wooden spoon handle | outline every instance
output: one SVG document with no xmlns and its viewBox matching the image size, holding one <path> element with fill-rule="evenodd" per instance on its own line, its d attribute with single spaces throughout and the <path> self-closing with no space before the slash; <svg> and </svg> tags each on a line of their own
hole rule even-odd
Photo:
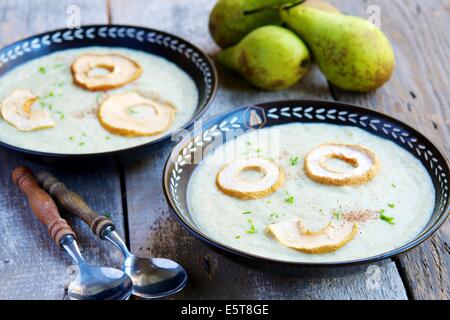
<svg viewBox="0 0 450 320">
<path fill-rule="evenodd" d="M 22 193 L 26 195 L 29 204 L 32 210 L 40 222 L 41 222 L 47 226 L 50 235 L 57 245 L 61 246 L 60 240 L 67 235 L 71 235 L 75 237 L 75 233 L 65 220 L 61 218 L 57 206 L 49 194 L 39 187 L 38 182 L 29 168 L 25 167 L 17 167 L 12 174 L 13 183 L 18 186 Z"/>
<path fill-rule="evenodd" d="M 47 172 L 40 172 L 37 176 L 38 181 L 45 190 L 50 193 L 51 196 L 55 198 L 58 205 L 68 213 L 77 217 L 84 221 L 91 229 L 94 234 L 101 238 L 103 230 L 108 226 L 115 228 L 114 224 L 111 220 L 104 216 L 99 215 L 87 205 L 80 195 L 70 190 L 61 182 L 51 174 Z"/>
</svg>

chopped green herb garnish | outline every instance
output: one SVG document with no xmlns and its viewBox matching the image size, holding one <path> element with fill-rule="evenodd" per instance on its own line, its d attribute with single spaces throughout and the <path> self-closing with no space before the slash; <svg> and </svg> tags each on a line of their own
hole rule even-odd
<svg viewBox="0 0 450 320">
<path fill-rule="evenodd" d="M 385 213 L 385 211 L 386 210 L 382 209 L 378 212 L 381 214 Z"/>
<path fill-rule="evenodd" d="M 39 98 L 40 100 L 47 99 L 51 97 L 55 97 L 55 93 L 52 91 L 51 91 L 46 94 L 47 95 L 41 96 Z"/>
<path fill-rule="evenodd" d="M 81 135 L 84 137 L 86 137 L 86 133 L 82 132 L 81 131 Z"/>
<path fill-rule="evenodd" d="M 41 74 L 45 74 L 46 73 L 46 69 L 43 67 L 39 67 L 39 69 L 38 69 Z"/>
<path fill-rule="evenodd" d="M 245 231 L 247 232 L 245 233 L 252 234 L 253 234 L 257 232 L 255 227 L 254 224 L 251 224 L 249 229 Z"/>
<path fill-rule="evenodd" d="M 384 215 L 384 213 L 380 211 L 380 219 L 390 224 L 395 224 L 395 222 L 393 222 L 394 218 L 395 217 L 391 217 Z"/>
<path fill-rule="evenodd" d="M 266 201 L 267 204 L 271 204 L 271 201 L 269 200 Z"/>
<path fill-rule="evenodd" d="M 396 184 L 394 183 L 390 184 L 392 185 L 392 187 L 396 188 Z"/>
<path fill-rule="evenodd" d="M 245 233 L 252 234 L 256 233 L 256 229 L 253 223 L 253 220 L 251 219 L 247 219 L 247 221 L 250 225 L 249 229 L 245 231 L 247 232 Z"/>
<path fill-rule="evenodd" d="M 236 238 L 234 239 L 238 239 L 242 236 L 239 235 L 234 237 Z"/>
<path fill-rule="evenodd" d="M 64 113 L 60 111 L 55 111 L 55 113 L 59 115 L 59 116 L 62 121 L 65 117 Z"/>
<path fill-rule="evenodd" d="M 62 63 L 60 63 L 55 65 L 52 67 L 56 69 L 59 68 L 63 67 L 66 65 Z"/>
<path fill-rule="evenodd" d="M 276 212 L 274 212 L 270 214 L 269 219 L 274 219 L 279 218 L 279 214 Z"/>
<path fill-rule="evenodd" d="M 69 139 L 71 141 L 72 141 L 76 138 L 74 136 L 70 136 Z"/>
<path fill-rule="evenodd" d="M 291 196 L 287 196 L 289 197 L 285 198 L 285 202 L 287 202 L 289 204 L 293 204 L 294 202 L 294 198 L 291 194 Z"/>
<path fill-rule="evenodd" d="M 390 203 L 387 205 L 391 208 L 394 208 L 395 206 L 395 204 L 394 203 Z"/>
<path fill-rule="evenodd" d="M 105 217 L 110 218 L 111 216 L 112 215 L 108 212 L 107 212 L 103 214 Z"/>
<path fill-rule="evenodd" d="M 110 136 L 106 136 L 105 139 L 106 140 L 110 140 Z"/>
<path fill-rule="evenodd" d="M 338 220 L 341 218 L 341 212 L 337 211 L 333 211 L 332 214 L 335 219 Z"/>
<path fill-rule="evenodd" d="M 249 211 L 246 211 L 242 212 L 242 214 L 247 215 L 247 214 L 251 214 L 253 212 Z"/>
<path fill-rule="evenodd" d="M 85 143 L 84 142 L 80 142 L 79 145 L 80 146 L 84 146 Z"/>
<path fill-rule="evenodd" d="M 291 157 L 290 160 L 291 165 L 294 166 L 298 163 L 299 157 L 297 156 L 295 157 Z"/>
<path fill-rule="evenodd" d="M 259 153 L 261 152 L 261 149 L 257 148 L 259 149 L 256 149 L 256 152 Z"/>
</svg>

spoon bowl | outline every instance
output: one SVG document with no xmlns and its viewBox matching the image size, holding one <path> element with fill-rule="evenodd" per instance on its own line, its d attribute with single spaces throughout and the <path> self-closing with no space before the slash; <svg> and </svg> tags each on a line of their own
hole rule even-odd
<svg viewBox="0 0 450 320">
<path fill-rule="evenodd" d="M 162 258 L 140 258 L 133 255 L 127 257 L 124 266 L 124 271 L 129 275 L 133 282 L 133 294 L 145 298 L 159 298 L 174 294 L 182 290 L 187 283 L 187 275 L 184 269 L 178 264 L 171 260 Z"/>
<path fill-rule="evenodd" d="M 93 267 L 86 265 L 82 265 L 79 272 L 69 286 L 68 290 L 68 294 L 71 300 L 127 300 L 130 296 L 132 292 L 132 283 L 130 278 L 123 272 L 117 269 L 102 267 Z"/>
<path fill-rule="evenodd" d="M 174 294 L 180 291 L 186 286 L 188 277 L 186 272 L 182 266 L 172 260 L 161 258 L 143 258 L 137 257 L 130 252 L 119 236 L 114 230 L 114 226 L 109 226 L 105 228 L 102 236 L 121 250 L 124 256 L 123 271 L 132 279 L 133 285 L 133 294 L 143 298 L 159 298 Z"/>
<path fill-rule="evenodd" d="M 61 241 L 62 246 L 72 257 L 78 264 L 78 271 L 75 277 L 68 287 L 68 294 L 71 300 L 127 300 L 130 296 L 133 289 L 133 285 L 129 276 L 121 270 L 107 267 L 93 267 L 86 263 L 82 257 L 74 238 L 71 236 L 66 236 Z"/>
</svg>

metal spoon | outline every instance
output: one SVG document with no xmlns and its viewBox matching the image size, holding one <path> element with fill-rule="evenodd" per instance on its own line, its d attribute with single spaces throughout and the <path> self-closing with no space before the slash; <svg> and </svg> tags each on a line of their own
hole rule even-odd
<svg viewBox="0 0 450 320">
<path fill-rule="evenodd" d="M 37 175 L 38 180 L 45 190 L 49 192 L 63 209 L 81 219 L 88 224 L 95 235 L 104 240 L 107 240 L 114 244 L 124 255 L 124 260 L 122 269 L 130 276 L 133 282 L 133 294 L 145 298 L 158 298 L 167 296 L 173 294 L 182 290 L 187 283 L 187 276 L 186 272 L 182 266 L 172 260 L 160 258 L 142 258 L 134 256 L 127 248 L 125 244 L 115 230 L 114 223 L 105 216 L 101 216 L 94 212 L 78 194 L 70 190 L 56 178 L 49 173 L 42 172 Z"/>
<path fill-rule="evenodd" d="M 128 299 L 132 292 L 132 282 L 129 276 L 121 270 L 103 267 L 93 267 L 87 264 L 82 256 L 75 240 L 75 234 L 68 224 L 66 220 L 62 219 L 56 205 L 48 193 L 40 188 L 38 182 L 29 168 L 23 167 L 18 167 L 13 171 L 12 180 L 26 196 L 29 204 L 37 218 L 44 224 L 48 226 L 49 233 L 53 240 L 60 246 L 65 249 L 79 267 L 79 271 L 74 280 L 69 284 L 68 293 L 71 300 L 124 300 Z"/>
<path fill-rule="evenodd" d="M 72 257 L 79 267 L 79 271 L 74 279 L 70 284 L 68 290 L 68 294 L 71 300 L 127 300 L 130 296 L 132 292 L 132 282 L 129 276 L 121 270 L 107 267 L 93 267 L 87 264 L 81 255 L 75 239 L 71 236 L 66 236 L 59 241 L 63 247 Z"/>
</svg>

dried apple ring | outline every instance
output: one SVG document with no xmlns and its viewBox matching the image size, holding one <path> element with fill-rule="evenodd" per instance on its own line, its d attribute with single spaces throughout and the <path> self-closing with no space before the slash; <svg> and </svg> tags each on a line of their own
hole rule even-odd
<svg viewBox="0 0 450 320">
<path fill-rule="evenodd" d="M 218 173 L 216 177 L 216 184 L 219 190 L 228 195 L 231 196 L 242 199 L 254 199 L 266 196 L 274 192 L 282 186 L 285 178 L 283 169 L 270 161 L 259 158 L 252 158 L 250 159 L 236 160 L 223 167 Z M 248 181 L 242 178 L 240 175 L 244 170 L 251 170 L 259 172 L 263 174 L 263 176 L 260 180 L 254 181 Z"/>
<path fill-rule="evenodd" d="M 21 131 L 30 131 L 49 128 L 55 126 L 54 122 L 46 110 L 42 110 L 32 111 L 32 104 L 39 98 L 27 89 L 20 89 L 14 91 L 3 100 L 0 105 L 2 117 L 9 123 Z"/>
<path fill-rule="evenodd" d="M 325 144 L 316 148 L 309 152 L 305 159 L 305 170 L 308 177 L 317 182 L 324 184 L 339 185 L 362 184 L 367 182 L 375 176 L 379 169 L 379 161 L 376 155 L 370 150 L 359 145 L 341 144 Z M 337 171 L 327 166 L 326 161 L 331 158 L 337 158 L 350 164 L 353 168 L 343 172 Z"/>
<path fill-rule="evenodd" d="M 138 63 L 129 58 L 115 53 L 105 54 L 100 54 L 88 53 L 80 56 L 74 61 L 71 67 L 74 82 L 81 87 L 92 91 L 107 90 L 117 88 L 127 84 L 137 79 L 142 74 L 142 69 Z M 106 71 L 106 74 L 96 74 L 92 71 L 96 69 L 101 69 Z"/>
<path fill-rule="evenodd" d="M 166 102 L 156 100 L 142 95 L 137 92 L 128 92 L 109 96 L 101 103 L 98 114 L 100 122 L 104 128 L 113 133 L 129 137 L 142 136 L 148 136 L 155 135 L 164 131 L 172 124 L 176 110 L 172 105 Z M 153 109 L 153 115 L 140 118 L 132 116 L 129 111 L 136 106 L 145 106 Z"/>
<path fill-rule="evenodd" d="M 287 221 L 269 225 L 267 228 L 267 232 L 285 246 L 304 253 L 313 254 L 319 254 L 333 252 L 341 248 L 355 237 L 358 227 L 356 223 L 348 223 L 334 224 L 330 223 L 319 231 L 312 231 L 305 229 L 300 219 L 294 219 L 296 220 Z"/>
</svg>

